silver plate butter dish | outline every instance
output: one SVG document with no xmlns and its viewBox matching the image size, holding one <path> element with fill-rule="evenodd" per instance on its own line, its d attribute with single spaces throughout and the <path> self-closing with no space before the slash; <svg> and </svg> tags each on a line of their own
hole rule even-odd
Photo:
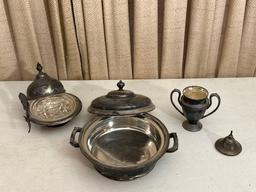
<svg viewBox="0 0 256 192">
<path fill-rule="evenodd" d="M 78 115 L 82 108 L 82 104 L 78 97 L 69 93 L 66 93 L 64 88 L 61 82 L 53 78 L 52 78 L 42 71 L 43 68 L 41 64 L 38 63 L 37 66 L 38 73 L 34 81 L 28 86 L 27 91 L 27 96 L 22 93 L 19 94 L 19 98 L 21 102 L 26 113 L 25 119 L 28 123 L 29 127 L 29 132 L 31 128 L 31 122 L 41 125 L 52 126 L 57 126 L 66 123 L 72 119 L 77 115 Z"/>
</svg>

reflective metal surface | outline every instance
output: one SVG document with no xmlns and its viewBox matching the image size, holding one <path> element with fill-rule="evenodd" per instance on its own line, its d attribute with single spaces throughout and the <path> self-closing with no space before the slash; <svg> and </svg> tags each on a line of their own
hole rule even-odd
<svg viewBox="0 0 256 192">
<path fill-rule="evenodd" d="M 75 147 L 79 147 L 84 156 L 86 156 L 94 165 L 97 171 L 109 178 L 117 180 L 131 180 L 143 176 L 152 170 L 157 161 L 165 152 L 172 153 L 178 149 L 178 139 L 176 133 L 169 134 L 163 123 L 155 117 L 147 113 L 155 108 L 149 97 L 136 94 L 131 91 L 123 89 L 125 85 L 121 80 L 117 83 L 118 90 L 110 91 L 107 95 L 99 97 L 92 101 L 88 109 L 89 113 L 98 114 L 86 124 L 83 128 L 75 127 L 70 138 L 70 144 Z M 168 149 L 169 143 L 169 139 L 173 139 L 173 146 Z M 77 143 L 75 135 L 80 132 L 79 138 Z"/>
<path fill-rule="evenodd" d="M 75 96 L 67 93 L 62 93 L 35 99 L 37 100 L 32 100 L 29 106 L 30 116 L 31 120 L 39 124 L 54 125 L 61 124 L 66 122 L 72 118 L 80 112 L 81 108 L 81 103 L 79 99 Z"/>
<path fill-rule="evenodd" d="M 120 166 L 128 166 L 141 163 L 151 158 L 157 151 L 157 146 L 154 140 L 145 134 L 135 129 L 131 128 L 121 128 L 117 131 L 113 131 L 105 134 L 94 140 L 94 144 L 91 148 L 91 153 L 99 160 L 104 162 L 109 165 Z M 129 138 L 128 140 L 125 138 Z"/>
<path fill-rule="evenodd" d="M 27 96 L 29 100 L 35 99 L 38 98 L 45 96 L 62 93 L 66 92 L 61 82 L 60 81 L 49 76 L 45 73 L 43 72 L 43 68 L 41 64 L 38 63 L 37 66 L 38 73 L 34 81 L 28 86 L 27 91 Z"/>
<path fill-rule="evenodd" d="M 166 152 L 171 153 L 178 149 L 178 141 L 176 133 L 169 134 L 165 126 L 155 117 L 146 113 L 133 116 L 113 116 L 109 117 L 103 116 L 97 116 L 90 121 L 82 128 L 75 128 L 72 133 L 70 140 L 71 145 L 75 147 L 80 147 L 81 152 L 92 162 L 97 170 L 106 177 L 117 180 L 131 180 L 143 176 L 152 170 L 158 159 Z M 174 142 L 173 146 L 169 149 L 169 138 L 173 138 Z M 75 140 L 75 134 L 80 132 L 78 144 Z"/>
<path fill-rule="evenodd" d="M 90 134 L 85 134 L 84 140 L 88 135 L 88 141 L 86 146 L 94 158 L 110 166 L 116 166 L 127 167 L 136 165 L 146 161 L 153 157 L 157 153 L 159 148 L 163 147 L 164 136 L 159 127 L 155 123 L 138 118 L 134 117 L 112 117 L 104 120 L 100 122 Z"/>
<path fill-rule="evenodd" d="M 62 124 L 66 123 L 76 116 L 81 110 L 82 104 L 80 100 L 75 96 L 71 94 L 65 93 L 65 89 L 60 81 L 49 76 L 43 72 L 43 68 L 41 64 L 37 62 L 37 66 L 36 68 L 38 72 L 34 81 L 28 86 L 27 91 L 27 96 L 22 93 L 19 94 L 19 98 L 21 102 L 26 113 L 25 119 L 28 123 L 29 129 L 29 133 L 31 129 L 31 122 L 42 125 L 53 126 L 58 126 Z"/>
<path fill-rule="evenodd" d="M 151 111 L 155 109 L 155 107 L 152 102 L 149 98 L 143 95 L 136 94 L 131 91 L 123 89 L 125 85 L 124 82 L 120 81 L 117 83 L 117 87 L 120 89 L 109 92 L 107 95 L 99 97 L 95 99 L 91 102 L 91 104 L 88 109 L 89 112 L 94 114 L 103 115 L 113 116 L 114 114 L 115 116 L 122 115 L 129 115 L 147 112 Z"/>
</svg>

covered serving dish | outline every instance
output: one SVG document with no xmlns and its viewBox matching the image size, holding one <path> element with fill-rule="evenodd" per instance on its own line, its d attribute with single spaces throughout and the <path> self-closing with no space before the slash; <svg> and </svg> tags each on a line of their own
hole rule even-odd
<svg viewBox="0 0 256 192">
<path fill-rule="evenodd" d="M 55 126 L 60 125 L 66 123 L 76 116 L 81 110 L 82 106 L 81 102 L 78 97 L 69 93 L 66 93 L 64 88 L 61 82 L 49 76 L 41 70 L 43 70 L 42 65 L 38 63 L 37 66 L 38 73 L 34 81 L 28 86 L 27 91 L 27 96 L 22 93 L 19 94 L 19 98 L 21 102 L 26 113 L 25 119 L 28 123 L 29 127 L 29 132 L 31 128 L 31 122 L 41 125 L 51 126 Z"/>
<path fill-rule="evenodd" d="M 108 93 L 107 95 L 99 97 L 92 101 L 92 102 L 88 109 L 89 112 L 95 114 L 95 115 L 83 128 L 75 127 L 70 138 L 70 144 L 75 147 L 79 147 L 82 153 L 88 160 L 92 162 L 98 172 L 109 178 L 117 180 L 131 180 L 143 176 L 152 170 L 155 164 L 165 152 L 172 153 L 178 149 L 178 139 L 176 133 L 171 133 L 169 134 L 167 129 L 161 121 L 147 112 L 152 111 L 155 107 L 149 98 L 145 96 L 136 94 L 131 91 L 125 90 L 123 88 L 125 84 L 120 80 L 117 85 L 119 89 Z M 169 149 L 169 138 L 173 139 L 173 146 Z M 77 132 L 79 133 L 78 142 L 75 140 Z"/>
</svg>

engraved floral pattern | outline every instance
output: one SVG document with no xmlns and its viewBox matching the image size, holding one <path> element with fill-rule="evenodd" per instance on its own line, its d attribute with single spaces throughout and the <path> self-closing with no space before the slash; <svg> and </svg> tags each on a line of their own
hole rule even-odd
<svg viewBox="0 0 256 192">
<path fill-rule="evenodd" d="M 76 110 L 77 104 L 76 98 L 71 95 L 67 94 L 63 93 L 65 94 L 58 94 L 53 96 L 49 96 L 38 99 L 32 102 L 30 106 L 30 111 L 33 117 L 39 120 L 46 121 L 55 121 L 63 119 L 71 115 Z"/>
</svg>

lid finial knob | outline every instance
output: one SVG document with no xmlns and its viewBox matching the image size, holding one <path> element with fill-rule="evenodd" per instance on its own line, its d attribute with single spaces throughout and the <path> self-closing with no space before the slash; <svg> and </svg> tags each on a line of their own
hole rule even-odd
<svg viewBox="0 0 256 192">
<path fill-rule="evenodd" d="M 125 85 L 125 84 L 121 79 L 117 84 L 117 85 L 119 89 L 119 90 L 123 90 L 123 88 Z"/>
<path fill-rule="evenodd" d="M 37 68 L 38 72 L 42 72 L 43 68 L 41 64 L 38 62 L 37 65 L 36 70 Z"/>
</svg>

